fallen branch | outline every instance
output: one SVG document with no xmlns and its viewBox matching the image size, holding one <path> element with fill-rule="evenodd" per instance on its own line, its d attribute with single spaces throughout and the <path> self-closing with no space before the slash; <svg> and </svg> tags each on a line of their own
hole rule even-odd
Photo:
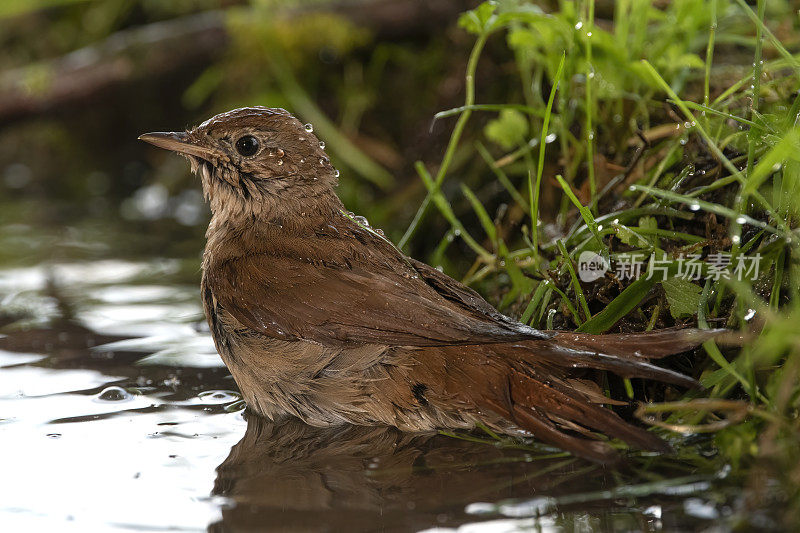
<svg viewBox="0 0 800 533">
<path fill-rule="evenodd" d="M 104 41 L 54 59 L 0 73 L 0 123 L 6 125 L 15 120 L 47 113 L 68 107 L 77 107 L 90 104 L 93 97 L 107 90 L 134 83 L 148 77 L 156 79 L 185 66 L 207 64 L 225 50 L 230 40 L 223 11 L 209 11 L 118 32 Z M 466 0 L 379 0 L 375 1 L 354 1 L 289 10 L 283 15 L 290 19 L 312 12 L 333 12 L 350 20 L 356 25 L 369 28 L 379 39 L 389 40 L 429 34 L 452 22 L 460 12 L 468 8 L 471 3 Z"/>
</svg>

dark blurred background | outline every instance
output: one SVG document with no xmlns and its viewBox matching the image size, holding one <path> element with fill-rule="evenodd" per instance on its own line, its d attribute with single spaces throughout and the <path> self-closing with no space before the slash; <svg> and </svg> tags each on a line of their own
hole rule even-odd
<svg viewBox="0 0 800 533">
<path fill-rule="evenodd" d="M 184 160 L 136 141 L 141 132 L 187 128 L 219 112 L 246 105 L 282 106 L 314 125 L 341 174 L 340 194 L 348 206 L 386 229 L 396 241 L 421 201 L 423 187 L 412 166 L 417 159 L 438 163 L 454 119 L 431 122 L 435 112 L 463 104 L 465 63 L 474 38 L 455 25 L 459 14 L 478 3 L 465 0 L 339 1 L 200 0 L 6 1 L 0 8 L 0 252 L 0 260 L 7 266 L 57 260 L 150 256 L 197 257 L 209 213 Z M 494 61 L 482 61 L 479 90 L 483 99 L 508 94 L 502 54 L 509 55 L 500 41 Z M 422 233 L 416 251 L 431 250 Z M 444 220 L 438 238 L 448 229 Z"/>
</svg>

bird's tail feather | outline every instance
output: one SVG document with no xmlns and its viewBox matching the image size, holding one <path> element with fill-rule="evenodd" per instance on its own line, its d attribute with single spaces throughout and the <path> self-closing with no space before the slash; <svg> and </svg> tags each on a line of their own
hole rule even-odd
<svg viewBox="0 0 800 533">
<path fill-rule="evenodd" d="M 581 350 L 589 350 L 621 357 L 642 359 L 659 358 L 692 349 L 708 340 L 730 334 L 729 330 L 721 329 L 701 330 L 692 328 L 680 329 L 675 328 L 642 333 L 626 334 L 608 334 L 598 335 L 570 332 L 558 332 L 552 339 L 563 346 Z"/>
<path fill-rule="evenodd" d="M 570 368 L 589 368 L 607 370 L 624 377 L 641 377 L 691 387 L 699 386 L 691 377 L 651 364 L 647 358 L 658 358 L 685 351 L 721 334 L 724 330 L 673 329 L 641 334 L 595 335 L 560 332 L 550 339 L 524 342 L 495 348 L 495 354 L 507 361 L 508 367 L 506 383 L 501 387 L 503 394 L 489 395 L 479 400 L 484 408 L 497 412 L 542 440 L 590 460 L 606 463 L 616 461 L 619 457 L 610 446 L 594 438 L 592 430 L 620 439 L 636 447 L 650 451 L 668 452 L 671 448 L 666 442 L 646 430 L 626 422 L 589 395 L 573 386 L 568 378 Z"/>
<path fill-rule="evenodd" d="M 665 453 L 671 451 L 670 446 L 656 435 L 626 422 L 612 411 L 597 404 L 559 378 L 544 379 L 536 374 L 535 370 L 512 365 L 507 382 L 507 390 L 501 398 L 489 396 L 482 398 L 483 407 L 502 415 L 520 427 L 532 433 L 536 438 L 582 457 L 602 463 L 612 463 L 618 461 L 619 457 L 612 447 L 596 438 L 592 431 L 620 439 L 637 448 Z"/>
<path fill-rule="evenodd" d="M 699 387 L 698 382 L 692 378 L 671 370 L 659 367 L 650 363 L 643 357 L 629 357 L 589 350 L 576 346 L 574 348 L 551 339 L 544 341 L 533 341 L 515 345 L 501 352 L 503 355 L 525 361 L 544 361 L 558 367 L 569 368 L 586 368 L 609 371 L 623 377 L 631 377 L 651 379 L 691 388 Z"/>
</svg>

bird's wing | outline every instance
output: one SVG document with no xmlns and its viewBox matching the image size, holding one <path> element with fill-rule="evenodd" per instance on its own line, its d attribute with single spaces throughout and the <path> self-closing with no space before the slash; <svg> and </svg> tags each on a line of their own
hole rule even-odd
<svg viewBox="0 0 800 533">
<path fill-rule="evenodd" d="M 275 338 L 302 339 L 328 344 L 380 344 L 402 346 L 432 346 L 506 342 L 527 339 L 548 338 L 550 334 L 540 332 L 503 316 L 474 292 L 435 270 L 407 258 L 392 248 L 373 250 L 367 258 L 357 254 L 344 261 L 314 261 L 291 254 L 264 253 L 242 257 L 205 271 L 206 281 L 218 303 L 246 327 Z"/>
</svg>

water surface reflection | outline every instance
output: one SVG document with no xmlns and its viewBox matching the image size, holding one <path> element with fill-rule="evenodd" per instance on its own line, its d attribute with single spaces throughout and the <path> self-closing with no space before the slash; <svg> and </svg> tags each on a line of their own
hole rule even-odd
<svg viewBox="0 0 800 533">
<path fill-rule="evenodd" d="M 267 523 L 281 530 L 296 527 L 310 531 L 416 531 L 435 525 L 453 525 L 476 520 L 466 513 L 464 502 L 492 501 L 535 494 L 558 494 L 577 482 L 587 487 L 584 475 L 598 467 L 559 458 L 533 461 L 530 453 L 476 443 L 440 435 L 408 435 L 391 428 L 346 427 L 340 428 L 313 428 L 293 419 L 276 424 L 248 415 L 246 433 L 219 468 L 214 493 L 229 498 L 237 505 L 223 511 L 223 530 L 242 531 Z"/>
<path fill-rule="evenodd" d="M 687 470 L 664 471 L 655 485 L 629 472 L 610 471 L 542 448 L 500 446 L 481 436 L 408 435 L 389 428 L 312 428 L 292 419 L 275 423 L 246 415 L 234 382 L 214 351 L 200 311 L 195 266 L 187 272 L 177 261 L 156 260 L 149 262 L 100 261 L 67 263 L 0 271 L 0 431 L 0 528 L 4 531 L 33 530 L 86 531 L 128 530 L 297 531 L 418 531 L 434 529 L 468 531 L 574 531 L 698 529 L 713 523 L 717 506 L 703 499 L 710 482 L 693 478 Z"/>
</svg>

